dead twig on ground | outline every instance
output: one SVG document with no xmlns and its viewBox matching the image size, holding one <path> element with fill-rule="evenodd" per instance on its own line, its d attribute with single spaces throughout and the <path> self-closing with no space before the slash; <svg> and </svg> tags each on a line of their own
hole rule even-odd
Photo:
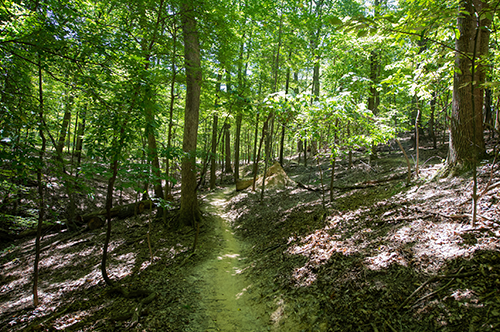
<svg viewBox="0 0 500 332">
<path fill-rule="evenodd" d="M 471 272 L 460 274 L 461 270 L 462 272 L 463 267 L 461 267 L 458 271 L 457 273 L 449 275 L 442 275 L 434 276 L 429 279 L 420 286 L 409 296 L 406 299 L 398 308 L 397 310 L 399 310 L 405 306 L 420 290 L 430 283 L 440 279 L 445 279 L 452 278 L 453 280 L 452 281 L 457 278 L 463 278 L 472 276 L 476 275 L 480 273 L 479 271 Z M 426 298 L 431 296 L 437 293 L 446 287 L 449 283 L 448 284 L 434 292 L 427 295 L 419 299 L 415 302 L 415 304 Z"/>
</svg>

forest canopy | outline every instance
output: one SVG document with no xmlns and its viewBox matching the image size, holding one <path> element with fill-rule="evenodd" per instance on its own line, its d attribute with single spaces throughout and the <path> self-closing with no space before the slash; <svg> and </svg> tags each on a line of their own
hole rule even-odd
<svg viewBox="0 0 500 332">
<path fill-rule="evenodd" d="M 148 211 L 176 234 L 193 234 L 195 251 L 203 217 L 198 201 L 200 193 L 215 189 L 218 184 L 235 184 L 238 191 L 251 187 L 264 202 L 267 177 L 280 174 L 284 183 L 291 183 L 308 192 L 321 193 L 321 211 L 310 218 L 317 224 L 327 221 L 327 195 L 332 207 L 338 190 L 361 189 L 405 178 L 407 188 L 412 181 L 419 181 L 420 143 L 425 139 L 431 151 L 446 150 L 447 157 L 441 154 L 439 176 L 466 174 L 471 177 L 471 228 L 476 224 L 478 199 L 500 184 L 492 182 L 494 169 L 483 191 L 479 194 L 477 170 L 485 159 L 498 159 L 498 147 L 490 142 L 500 135 L 500 34 L 498 30 L 500 0 L 204 0 L 41 0 L 3 0 L 0 4 L 0 239 L 9 241 L 20 236 L 20 230 L 36 228 L 33 283 L 33 303 L 38 306 L 38 282 L 42 231 L 48 228 L 77 233 L 106 226 L 100 272 L 105 284 L 125 298 L 133 297 L 108 275 L 108 247 L 112 247 L 112 218 L 129 218 Z M 353 167 L 353 154 L 370 169 L 385 149 L 401 151 L 409 168 L 407 174 L 396 174 L 380 179 L 339 186 L 336 182 L 336 168 L 341 161 L 348 171 Z M 317 167 L 319 180 L 314 184 L 291 180 L 282 168 L 292 165 Z M 139 311 L 157 297 L 152 290 L 141 290 Z M 147 233 L 151 265 L 154 260 L 150 239 L 152 216 Z M 434 213 L 434 217 L 453 219 L 454 215 Z M 271 245 L 270 252 L 285 245 Z M 288 244 L 300 237 L 295 232 Z M 405 151 L 413 149 L 413 154 L 410 159 Z"/>
</svg>

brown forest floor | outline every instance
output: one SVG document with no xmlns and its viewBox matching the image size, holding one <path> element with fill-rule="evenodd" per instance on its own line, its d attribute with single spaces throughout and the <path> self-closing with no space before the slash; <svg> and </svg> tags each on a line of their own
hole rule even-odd
<svg viewBox="0 0 500 332">
<path fill-rule="evenodd" d="M 497 187 L 479 200 L 478 224 L 473 229 L 470 225 L 471 174 L 430 181 L 446 156 L 446 147 L 435 151 L 424 145 L 420 158 L 423 163 L 420 179 L 405 187 L 404 179 L 374 183 L 406 172 L 406 164 L 399 151 L 386 149 L 375 162 L 369 163 L 368 158 L 357 158 L 350 170 L 344 161 L 337 164 L 334 200 L 323 205 L 321 192 L 295 187 L 267 190 L 262 204 L 259 200 L 260 192 L 226 190 L 224 219 L 231 225 L 238 242 L 238 272 L 252 285 L 250 300 L 259 311 L 256 317 L 264 322 L 263 327 L 240 329 L 282 331 L 311 331 L 498 331 L 500 327 L 500 195 Z M 109 275 L 123 285 L 150 289 L 158 293 L 135 326 L 129 318 L 122 320 L 119 316 L 136 308 L 142 298 L 128 298 L 109 292 L 100 275 L 100 258 L 105 228 L 74 234 L 63 232 L 45 234 L 43 238 L 40 283 L 41 306 L 33 310 L 31 292 L 34 238 L 26 238 L 2 245 L 0 257 L 0 331 L 64 329 L 70 331 L 203 331 L 226 330 L 215 324 L 210 325 L 212 311 L 231 310 L 207 303 L 204 276 L 215 268 L 207 263 L 218 258 L 226 245 L 221 231 L 231 231 L 219 225 L 220 211 L 204 208 L 205 219 L 201 227 L 199 248 L 193 257 L 189 251 L 195 233 L 190 227 L 175 231 L 160 220 L 153 220 L 151 235 L 154 259 L 151 264 L 146 236 L 150 220 L 150 215 L 115 221 L 110 246 Z M 291 179 L 315 188 L 321 187 L 319 167 L 310 159 L 308 168 L 297 164 L 296 159 L 285 163 L 284 169 Z M 483 188 L 490 178 L 491 162 L 484 161 L 478 169 L 479 189 Z M 101 205 L 104 182 L 95 184 L 94 207 Z M 202 190 L 200 197 L 212 205 L 213 194 Z M 330 173 L 326 159 L 321 165 L 326 183 Z M 493 183 L 500 181 L 500 171 L 497 165 L 493 174 Z"/>
</svg>

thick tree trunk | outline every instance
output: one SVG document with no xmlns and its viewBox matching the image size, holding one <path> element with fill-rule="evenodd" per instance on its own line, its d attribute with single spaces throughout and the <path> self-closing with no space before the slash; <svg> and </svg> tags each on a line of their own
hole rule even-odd
<svg viewBox="0 0 500 332">
<path fill-rule="evenodd" d="M 181 203 L 179 221 L 185 225 L 194 226 L 197 221 L 200 217 L 198 206 L 196 190 L 196 172 L 195 168 L 196 160 L 196 151 L 197 135 L 199 119 L 200 92 L 202 77 L 200 54 L 200 49 L 194 9 L 195 5 L 192 1 L 182 4 L 182 25 L 184 44 L 185 69 L 186 75 L 186 98 L 183 141 L 183 150 L 186 154 L 182 161 Z"/>
<path fill-rule="evenodd" d="M 175 101 L 175 86 L 177 74 L 177 65 L 176 61 L 177 53 L 177 26 L 172 33 L 172 59 L 171 63 L 172 69 L 172 77 L 170 83 L 170 95 L 168 128 L 167 145 L 167 151 L 171 149 L 172 145 L 173 129 L 173 113 Z M 170 180 L 170 158 L 166 158 L 165 169 L 166 184 L 165 185 L 165 200 L 171 196 L 172 183 Z M 167 216 L 164 214 L 164 218 Z"/>
<path fill-rule="evenodd" d="M 483 89 L 479 87 L 484 81 L 485 76 L 483 67 L 479 64 L 474 80 L 471 76 L 472 66 L 471 56 L 476 48 L 476 58 L 486 55 L 488 50 L 489 32 L 487 28 L 491 22 L 487 19 L 481 19 L 479 31 L 476 30 L 477 21 L 474 14 L 474 8 L 480 13 L 484 5 L 481 1 L 461 0 L 460 5 L 461 12 L 457 23 L 460 35 L 456 42 L 455 68 L 453 94 L 449 153 L 448 164 L 453 165 L 460 165 L 470 169 L 485 153 L 485 146 L 483 132 L 482 108 L 483 102 Z M 471 84 L 474 84 L 474 94 L 471 90 Z"/>
</svg>

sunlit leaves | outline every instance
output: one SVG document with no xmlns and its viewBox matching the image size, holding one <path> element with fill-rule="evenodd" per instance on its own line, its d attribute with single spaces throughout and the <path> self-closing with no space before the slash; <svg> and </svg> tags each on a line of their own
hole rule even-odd
<svg viewBox="0 0 500 332">
<path fill-rule="evenodd" d="M 339 18 L 334 16 L 330 16 L 329 18 L 328 16 L 328 23 L 334 26 L 335 26 L 343 24 L 343 21 Z"/>
</svg>

